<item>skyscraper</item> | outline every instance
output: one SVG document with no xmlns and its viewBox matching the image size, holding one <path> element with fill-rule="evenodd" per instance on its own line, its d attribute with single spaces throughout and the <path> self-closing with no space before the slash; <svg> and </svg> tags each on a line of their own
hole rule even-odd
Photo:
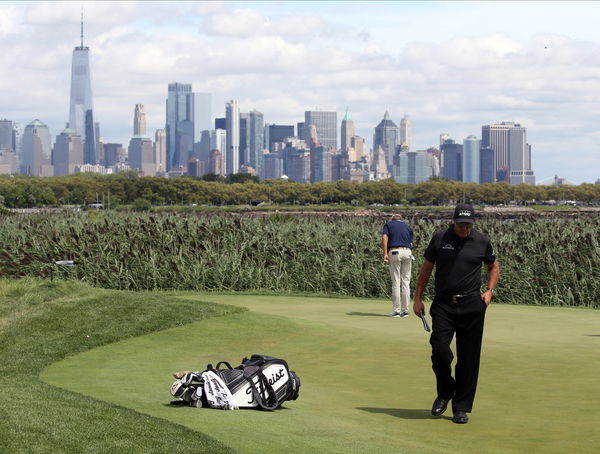
<svg viewBox="0 0 600 454">
<path fill-rule="evenodd" d="M 244 164 L 246 166 L 249 162 L 249 145 L 250 139 L 249 118 L 249 114 L 245 113 L 240 113 L 239 127 L 240 135 L 239 141 L 240 159 L 240 165 Z"/>
<path fill-rule="evenodd" d="M 313 124 L 316 128 L 317 135 L 320 145 L 329 148 L 331 147 L 337 150 L 337 112 L 331 111 L 305 111 L 304 131 L 308 131 L 309 126 Z M 306 141 L 308 137 L 300 137 Z"/>
<path fill-rule="evenodd" d="M 267 144 L 270 152 L 272 153 L 274 152 L 273 143 L 283 143 L 286 139 L 294 136 L 294 125 L 280 125 L 272 124 L 268 126 L 269 133 L 268 142 Z"/>
<path fill-rule="evenodd" d="M 135 104 L 133 128 L 134 134 L 130 141 L 128 149 L 128 161 L 131 168 L 138 171 L 142 176 L 155 176 L 157 170 L 156 161 L 156 155 L 152 140 L 146 136 L 146 119 L 143 105 Z"/>
<path fill-rule="evenodd" d="M 341 152 L 349 152 L 349 149 L 352 148 L 352 139 L 355 135 L 355 128 L 354 123 L 347 108 L 343 119 L 341 123 Z"/>
<path fill-rule="evenodd" d="M 462 181 L 462 163 L 463 145 L 455 143 L 455 141 L 447 138 L 441 146 L 442 162 L 442 177 L 455 181 Z"/>
<path fill-rule="evenodd" d="M 10 120 L 4 119 L 0 121 L 0 150 L 9 151 L 14 151 L 13 140 L 13 122 Z"/>
<path fill-rule="evenodd" d="M 154 154 L 154 161 L 156 164 L 156 172 L 161 174 L 166 172 L 166 163 L 167 159 L 166 148 L 166 133 L 165 129 L 158 129 L 155 131 Z"/>
<path fill-rule="evenodd" d="M 463 175 L 462 181 L 478 183 L 480 182 L 480 164 L 481 142 L 475 135 L 471 135 L 463 140 L 463 150 L 462 163 Z"/>
<path fill-rule="evenodd" d="M 34 176 L 53 176 L 53 171 L 51 163 L 51 137 L 48 127 L 43 123 L 36 119 L 26 126 L 23 137 L 23 148 L 21 166 L 21 173 Z"/>
<path fill-rule="evenodd" d="M 139 135 L 146 136 L 146 117 L 143 104 L 136 104 L 134 114 L 134 135 Z"/>
<path fill-rule="evenodd" d="M 89 46 L 84 46 L 83 39 L 83 15 L 82 13 L 81 26 L 81 41 L 80 46 L 76 46 L 73 51 L 72 61 L 70 101 L 69 121 L 68 128 L 74 130 L 76 135 L 80 136 L 84 142 L 84 163 L 97 164 L 98 160 L 96 149 L 96 134 L 94 122 L 93 104 L 91 84 L 91 76 L 89 60 Z"/>
<path fill-rule="evenodd" d="M 264 117 L 262 113 L 256 110 L 254 110 L 249 113 L 249 147 L 248 145 L 249 153 L 249 164 L 256 172 L 257 176 L 262 176 L 263 168 L 264 136 Z"/>
<path fill-rule="evenodd" d="M 194 137 L 194 97 L 191 84 L 174 82 L 168 85 L 168 97 L 166 103 L 166 121 L 167 157 L 167 171 L 174 167 L 186 166 L 190 153 L 193 153 Z"/>
<path fill-rule="evenodd" d="M 482 126 L 482 147 L 488 147 L 495 151 L 495 172 L 497 181 L 506 181 L 512 184 L 520 183 L 535 184 L 535 177 L 531 167 L 531 149 L 530 145 L 526 143 L 526 131 L 524 127 L 514 122 L 503 122 L 499 124 L 487 125 Z"/>
<path fill-rule="evenodd" d="M 411 122 L 407 114 L 401 119 L 399 132 L 400 134 L 400 145 L 406 146 L 410 152 L 410 148 L 412 139 L 412 129 Z"/>
<path fill-rule="evenodd" d="M 373 140 L 373 148 L 374 152 L 380 147 L 382 148 L 388 168 L 392 169 L 393 159 L 399 139 L 399 130 L 396 124 L 392 121 L 388 111 L 386 110 L 384 117 L 375 129 L 375 132 Z"/>
<path fill-rule="evenodd" d="M 123 146 L 119 143 L 105 143 L 104 148 L 105 157 L 104 159 L 106 167 L 112 167 L 118 164 L 123 164 L 126 162 L 127 152 Z"/>
<path fill-rule="evenodd" d="M 236 100 L 232 100 L 226 104 L 226 151 L 222 156 L 223 162 L 222 166 L 223 166 L 227 175 L 238 173 L 241 162 L 240 161 L 240 115 L 238 101 Z"/>
<path fill-rule="evenodd" d="M 420 183 L 429 180 L 433 175 L 433 171 L 432 167 L 428 165 L 427 153 L 424 151 L 417 151 L 413 152 L 401 152 L 397 157 L 398 165 L 394 167 L 395 174 L 394 177 L 395 181 L 403 184 L 414 183 Z"/>
<path fill-rule="evenodd" d="M 81 137 L 75 134 L 74 130 L 67 128 L 56 137 L 53 153 L 54 176 L 60 176 L 75 173 L 75 167 L 83 165 L 83 147 Z"/>
</svg>

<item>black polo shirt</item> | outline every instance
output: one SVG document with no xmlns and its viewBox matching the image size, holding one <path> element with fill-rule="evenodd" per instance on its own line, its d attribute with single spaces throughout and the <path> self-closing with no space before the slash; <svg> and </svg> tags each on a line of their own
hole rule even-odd
<svg viewBox="0 0 600 454">
<path fill-rule="evenodd" d="M 488 237 L 473 229 L 467 237 L 461 240 L 450 225 L 450 228 L 435 233 L 424 253 L 424 257 L 430 262 L 434 262 L 436 267 L 435 276 L 435 288 L 436 294 L 470 294 L 479 292 L 481 288 L 481 269 L 482 263 L 491 264 L 496 260 L 491 243 Z"/>
</svg>

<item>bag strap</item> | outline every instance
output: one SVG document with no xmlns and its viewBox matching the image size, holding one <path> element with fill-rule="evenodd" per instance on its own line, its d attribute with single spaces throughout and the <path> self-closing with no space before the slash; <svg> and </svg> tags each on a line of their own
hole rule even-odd
<svg viewBox="0 0 600 454">
<path fill-rule="evenodd" d="M 218 362 L 215 369 L 218 370 L 219 370 L 221 365 L 224 364 L 228 369 L 232 369 L 232 366 L 226 361 L 221 361 L 219 362 Z"/>
<path fill-rule="evenodd" d="M 253 395 L 258 405 L 263 409 L 271 411 L 276 409 L 279 405 L 273 386 L 267 380 L 259 366 L 251 366 L 244 369 L 244 375 L 250 386 Z M 259 390 L 251 376 L 255 374 L 258 378 L 258 382 Z"/>
</svg>

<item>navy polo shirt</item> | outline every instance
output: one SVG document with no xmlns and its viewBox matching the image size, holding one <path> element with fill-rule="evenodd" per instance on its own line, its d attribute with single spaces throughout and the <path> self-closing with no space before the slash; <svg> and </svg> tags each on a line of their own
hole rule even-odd
<svg viewBox="0 0 600 454">
<path fill-rule="evenodd" d="M 496 260 L 491 243 L 488 237 L 473 229 L 465 239 L 458 237 L 452 227 L 435 233 L 424 253 L 425 259 L 436 264 L 435 277 L 435 288 L 436 294 L 471 294 L 479 292 L 481 288 L 481 267 L 483 263 L 492 264 Z"/>
<path fill-rule="evenodd" d="M 399 219 L 395 219 L 388 222 L 384 225 L 382 233 L 388 236 L 388 250 L 395 248 L 403 247 L 412 248 L 413 238 L 413 231 L 406 223 Z"/>
</svg>

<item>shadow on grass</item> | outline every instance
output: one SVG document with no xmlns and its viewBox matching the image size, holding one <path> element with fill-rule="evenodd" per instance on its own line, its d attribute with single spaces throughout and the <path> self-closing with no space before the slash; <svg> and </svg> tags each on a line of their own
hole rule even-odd
<svg viewBox="0 0 600 454">
<path fill-rule="evenodd" d="M 355 312 L 350 312 L 345 315 L 358 316 L 372 316 L 385 317 L 389 317 L 389 315 L 381 314 L 377 313 L 373 313 Z"/>
<path fill-rule="evenodd" d="M 431 411 L 426 409 L 412 409 L 390 408 L 359 407 L 356 409 L 372 413 L 388 414 L 388 415 L 403 419 L 412 419 L 416 420 L 421 419 L 452 419 L 448 416 L 435 417 L 431 415 Z"/>
</svg>

